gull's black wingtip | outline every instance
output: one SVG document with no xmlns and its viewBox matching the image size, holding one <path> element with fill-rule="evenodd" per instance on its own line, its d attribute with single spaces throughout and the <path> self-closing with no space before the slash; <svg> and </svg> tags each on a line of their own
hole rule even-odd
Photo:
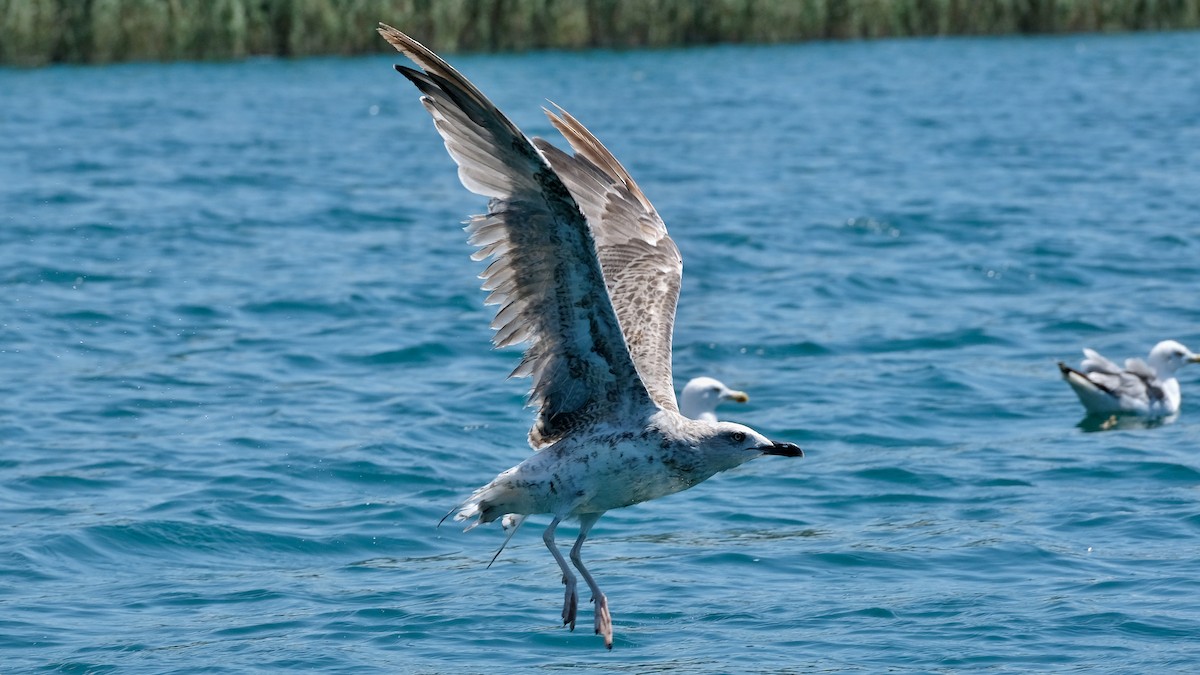
<svg viewBox="0 0 1200 675">
<path fill-rule="evenodd" d="M 436 88 L 431 79 L 426 73 L 410 67 L 399 64 L 394 64 L 395 71 L 399 73 L 419 88 L 424 94 L 429 94 L 431 88 Z"/>
</svg>

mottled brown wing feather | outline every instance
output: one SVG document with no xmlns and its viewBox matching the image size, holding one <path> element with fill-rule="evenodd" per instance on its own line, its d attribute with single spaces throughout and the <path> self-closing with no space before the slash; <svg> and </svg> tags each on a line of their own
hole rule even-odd
<svg viewBox="0 0 1200 675">
<path fill-rule="evenodd" d="M 601 267 L 612 302 L 632 358 L 652 399 L 663 409 L 678 410 L 673 384 L 671 359 L 673 326 L 682 273 L 681 257 L 661 218 L 625 169 L 594 135 L 572 116 L 559 108 L 557 112 L 545 111 L 550 120 L 577 153 L 569 156 L 542 139 L 534 139 L 534 143 L 565 184 L 586 216 L 596 243 Z"/>
<path fill-rule="evenodd" d="M 634 364 L 605 284 L 591 230 L 570 192 L 532 144 L 482 93 L 437 55 L 394 28 L 381 24 L 380 34 L 423 70 L 397 67 L 423 94 L 422 99 L 458 168 L 461 181 L 470 191 L 489 197 L 489 213 L 472 218 L 467 228 L 471 243 L 479 247 L 475 259 L 493 258 L 482 276 L 489 303 L 501 306 L 492 324 L 497 347 L 526 342 L 525 355 L 513 375 L 533 377 L 529 400 L 539 411 L 529 439 L 534 448 L 544 447 L 578 428 L 616 416 L 643 414 L 654 406 Z"/>
</svg>

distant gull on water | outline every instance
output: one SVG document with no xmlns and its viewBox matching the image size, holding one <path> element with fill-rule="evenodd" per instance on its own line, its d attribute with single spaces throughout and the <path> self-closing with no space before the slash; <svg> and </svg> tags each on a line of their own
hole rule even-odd
<svg viewBox="0 0 1200 675">
<path fill-rule="evenodd" d="M 1148 417 L 1161 417 L 1173 415 L 1178 412 L 1181 401 L 1180 386 L 1175 376 L 1177 370 L 1187 364 L 1200 362 L 1200 355 L 1194 354 L 1178 341 L 1168 340 L 1157 343 L 1145 361 L 1137 358 L 1127 359 L 1123 369 L 1091 349 L 1084 349 L 1085 358 L 1078 370 L 1059 362 L 1058 366 L 1064 378 L 1078 396 L 1090 415 L 1133 414 Z"/>
<path fill-rule="evenodd" d="M 528 139 L 475 87 L 433 52 L 394 28 L 381 23 L 379 33 L 421 68 L 395 67 L 422 92 L 421 101 L 432 116 L 466 188 L 489 199 L 487 215 L 473 217 L 467 228 L 476 259 L 493 258 L 482 276 L 489 303 L 500 307 L 493 324 L 495 346 L 526 343 L 524 355 L 513 374 L 533 378 L 528 402 L 538 410 L 528 441 L 537 452 L 480 488 L 457 508 L 456 520 L 475 519 L 466 529 L 507 516 L 517 526 L 526 515 L 546 513 L 553 517 L 542 538 L 561 569 L 566 588 L 562 619 L 574 629 L 578 600 L 576 577 L 555 543 L 555 529 L 566 518 L 577 518 L 581 526 L 569 557 L 593 595 L 596 632 L 612 647 L 612 624 L 607 600 L 579 555 L 586 536 L 604 512 L 673 494 L 762 455 L 802 457 L 802 450 L 792 443 L 774 442 L 744 425 L 690 419 L 679 413 L 672 385 L 671 338 L 682 267 L 679 253 L 655 210 L 623 167 L 591 133 L 562 109 L 546 114 L 576 152 L 570 156 L 540 139 Z"/>
<path fill-rule="evenodd" d="M 713 422 L 717 422 L 716 407 L 726 400 L 741 403 L 747 403 L 750 397 L 744 392 L 731 389 L 718 380 L 710 377 L 697 377 L 689 381 L 682 390 L 679 402 L 679 412 L 688 418 Z"/>
</svg>

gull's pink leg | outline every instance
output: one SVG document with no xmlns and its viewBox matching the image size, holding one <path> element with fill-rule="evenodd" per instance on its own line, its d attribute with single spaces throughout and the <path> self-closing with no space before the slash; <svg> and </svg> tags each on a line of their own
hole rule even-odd
<svg viewBox="0 0 1200 675">
<path fill-rule="evenodd" d="M 571 571 L 566 561 L 557 548 L 555 542 L 555 530 L 562 519 L 556 516 L 544 532 L 543 537 L 546 546 L 553 556 L 563 572 L 562 582 L 566 587 L 562 616 L 564 625 L 568 625 L 573 632 L 576 622 L 578 597 L 576 588 L 577 584 L 576 577 Z"/>
<path fill-rule="evenodd" d="M 584 579 L 591 591 L 593 596 L 595 619 L 595 631 L 597 635 L 603 636 L 606 648 L 611 649 L 613 640 L 612 623 L 606 596 L 601 592 L 598 586 L 584 565 L 580 555 L 582 546 L 591 528 L 597 521 L 602 514 L 586 514 L 580 517 L 580 529 L 578 537 L 571 550 L 570 555 L 572 561 Z"/>
</svg>

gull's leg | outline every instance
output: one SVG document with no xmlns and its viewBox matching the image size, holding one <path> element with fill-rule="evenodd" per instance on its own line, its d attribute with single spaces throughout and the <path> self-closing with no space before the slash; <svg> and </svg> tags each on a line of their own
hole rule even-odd
<svg viewBox="0 0 1200 675">
<path fill-rule="evenodd" d="M 564 625 L 569 625 L 571 630 L 574 630 L 577 612 L 578 597 L 576 589 L 577 583 L 576 578 L 555 544 L 555 529 L 561 521 L 560 517 L 556 516 L 544 532 L 543 537 L 546 546 L 553 556 L 563 572 L 562 582 L 566 587 L 562 616 Z"/>
<path fill-rule="evenodd" d="M 593 597 L 595 620 L 595 634 L 603 636 L 606 648 L 612 649 L 612 624 L 606 596 L 602 593 L 593 578 L 584 565 L 580 555 L 582 546 L 591 528 L 598 520 L 602 514 L 585 514 L 580 517 L 580 527 L 579 534 L 570 552 L 570 558 L 584 579 L 592 593 Z"/>
</svg>

